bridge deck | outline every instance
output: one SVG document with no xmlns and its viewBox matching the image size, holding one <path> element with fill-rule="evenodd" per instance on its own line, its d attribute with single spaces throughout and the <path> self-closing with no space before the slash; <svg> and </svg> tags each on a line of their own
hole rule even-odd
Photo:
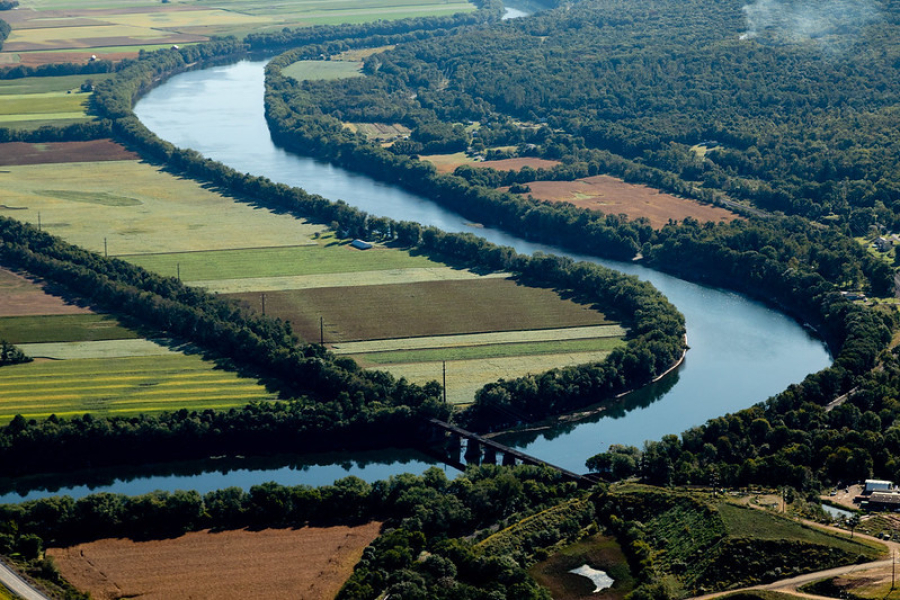
<svg viewBox="0 0 900 600">
<path fill-rule="evenodd" d="M 591 484 L 597 482 L 594 478 L 578 474 L 497 442 L 433 417 L 428 422 L 434 426 L 464 438 L 475 441 L 482 445 L 493 449 L 506 455 L 511 456 L 526 464 L 548 467 L 577 482 Z"/>
</svg>

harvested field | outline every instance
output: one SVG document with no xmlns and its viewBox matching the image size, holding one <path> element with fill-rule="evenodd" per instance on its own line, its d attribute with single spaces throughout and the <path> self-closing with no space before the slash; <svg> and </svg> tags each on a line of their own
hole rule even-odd
<svg viewBox="0 0 900 600">
<path fill-rule="evenodd" d="M 331 600 L 352 572 L 365 547 L 378 536 L 382 524 L 374 522 L 363 526 L 249 531 L 204 532 L 190 533 L 176 539 L 142 542 L 119 539 L 103 540 L 67 548 L 53 548 L 48 550 L 66 579 L 96 600 L 116 600 L 129 597 L 139 597 L 143 600 L 169 600 L 175 598 L 191 598 L 195 600 L 244 600 L 249 598 L 323 600 Z"/>
<path fill-rule="evenodd" d="M 509 273 L 499 273 L 484 275 L 478 275 L 470 271 L 455 269 L 448 267 L 392 269 L 357 272 L 339 272 L 331 274 L 321 274 L 259 278 L 247 278 L 212 281 L 192 281 L 190 285 L 202 287 L 211 292 L 227 294 L 307 289 L 329 287 L 355 287 L 359 286 L 415 283 L 437 281 L 466 280 L 481 278 L 500 278 L 507 277 Z"/>
<path fill-rule="evenodd" d="M 344 126 L 354 132 L 362 132 L 370 141 L 387 142 L 391 142 L 410 135 L 411 131 L 408 127 L 400 124 L 368 123 L 344 123 Z"/>
<path fill-rule="evenodd" d="M 128 46 L 146 44 L 176 44 L 205 41 L 207 37 L 158 30 L 148 27 L 118 25 L 110 23 L 99 26 L 77 26 L 61 28 L 44 28 L 30 29 L 14 28 L 3 47 L 5 52 L 47 51 L 57 49 L 87 49 L 99 46 Z"/>
<path fill-rule="evenodd" d="M 112 342 L 97 342 L 60 345 L 62 349 L 82 349 L 81 356 L 88 356 L 98 348 L 107 350 L 104 358 L 77 358 L 69 360 L 43 361 L 7 366 L 0 370 L 0 423 L 9 422 L 17 413 L 29 418 L 45 418 L 53 414 L 64 417 L 90 412 L 107 415 L 129 415 L 186 409 L 190 410 L 221 409 L 242 406 L 252 401 L 266 401 L 276 398 L 254 380 L 240 378 L 234 373 L 215 368 L 214 364 L 194 355 L 185 355 L 158 345 L 156 355 L 122 358 L 115 358 L 136 344 L 150 344 L 144 340 L 123 340 Z M 23 350 L 27 355 L 32 348 L 23 344 Z"/>
<path fill-rule="evenodd" d="M 133 160 L 137 160 L 139 156 L 109 139 L 80 142 L 56 142 L 37 144 L 14 142 L 0 144 L 0 165 L 27 165 L 82 162 L 89 158 L 93 162 Z"/>
<path fill-rule="evenodd" d="M 0 267 L 0 317 L 13 317 L 35 315 L 56 315 L 83 314 L 91 312 L 87 307 L 82 306 L 75 302 L 49 292 L 44 284 L 37 280 L 32 280 Z"/>
<path fill-rule="evenodd" d="M 562 298 L 552 290 L 522 286 L 510 279 L 493 279 L 445 281 L 411 284 L 371 285 L 351 289 L 340 287 L 266 293 L 266 314 L 290 321 L 296 332 L 305 340 L 319 340 L 320 317 L 324 318 L 326 343 L 501 331 L 516 331 L 610 324 L 603 314 L 588 307 Z M 260 294 L 237 294 L 231 296 L 254 308 L 260 307 Z"/>
<path fill-rule="evenodd" d="M 308 224 L 289 215 L 281 215 L 240 203 L 204 188 L 195 182 L 177 178 L 156 167 L 135 161 L 117 161 L 13 166 L 5 167 L 0 179 L 0 214 L 37 225 L 39 217 L 45 230 L 85 249 L 116 255 L 275 246 L 293 246 L 312 243 L 311 237 L 324 228 Z"/>
<path fill-rule="evenodd" d="M 151 51 L 171 47 L 167 43 L 158 45 L 144 45 L 124 47 L 91 48 L 80 51 L 44 51 L 11 53 L 5 52 L 0 53 L 0 64 L 20 64 L 26 66 L 37 66 L 45 64 L 72 63 L 81 63 L 86 62 L 95 55 L 102 59 L 117 62 L 126 58 L 136 58 L 141 50 Z"/>
<path fill-rule="evenodd" d="M 554 202 L 568 202 L 582 208 L 601 211 L 607 214 L 624 214 L 633 219 L 645 216 L 650 222 L 651 226 L 658 229 L 667 224 L 670 219 L 680 221 L 687 217 L 691 217 L 701 222 L 728 222 L 738 217 L 733 213 L 722 208 L 667 194 L 643 185 L 631 184 L 609 176 L 601 175 L 573 181 L 537 181 L 526 184 L 531 188 L 530 195 L 536 199 Z"/>
<path fill-rule="evenodd" d="M 86 113 L 86 106 L 87 96 L 83 94 L 69 94 L 65 92 L 46 92 L 40 93 L 13 95 L 0 95 L 0 126 L 16 126 L 22 123 L 35 121 L 44 124 L 59 124 L 55 121 L 66 120 L 85 120 L 92 119 Z"/>
<path fill-rule="evenodd" d="M 492 161 L 474 161 L 463 153 L 454 154 L 421 156 L 421 160 L 432 162 L 440 173 L 451 173 L 458 167 L 464 164 L 474 167 L 485 168 L 492 168 L 500 171 L 519 170 L 526 166 L 536 169 L 542 168 L 549 169 L 561 163 L 555 161 L 532 157 L 515 158 Z"/>
<path fill-rule="evenodd" d="M 80 92 L 80 86 L 89 78 L 96 84 L 109 78 L 111 74 L 96 74 L 91 76 L 79 75 L 44 77 L 28 77 L 17 79 L 0 80 L 0 96 L 11 96 L 23 94 L 30 94 L 52 92 L 66 92 L 71 91 L 75 93 Z M 81 95 L 86 98 L 86 93 Z"/>
<path fill-rule="evenodd" d="M 446 370 L 447 392 L 448 402 L 455 404 L 465 404 L 473 402 L 475 393 L 482 387 L 501 378 L 510 379 L 532 374 L 542 373 L 553 367 L 564 367 L 602 361 L 610 354 L 607 350 L 597 352 L 573 353 L 452 361 L 447 361 Z M 404 376 L 410 382 L 420 384 L 442 380 L 442 361 L 379 365 L 376 370 L 386 371 L 398 378 Z"/>
</svg>

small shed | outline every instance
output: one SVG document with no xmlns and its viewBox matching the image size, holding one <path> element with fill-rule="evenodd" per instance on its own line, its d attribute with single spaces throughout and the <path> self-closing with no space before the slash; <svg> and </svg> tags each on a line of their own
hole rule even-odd
<svg viewBox="0 0 900 600">
<path fill-rule="evenodd" d="M 864 495 L 868 495 L 877 492 L 891 492 L 893 485 L 892 481 L 882 480 L 867 479 L 862 493 Z"/>
<path fill-rule="evenodd" d="M 354 239 L 351 243 L 352 247 L 362 250 L 367 250 L 373 248 L 373 244 L 359 239 Z"/>
</svg>

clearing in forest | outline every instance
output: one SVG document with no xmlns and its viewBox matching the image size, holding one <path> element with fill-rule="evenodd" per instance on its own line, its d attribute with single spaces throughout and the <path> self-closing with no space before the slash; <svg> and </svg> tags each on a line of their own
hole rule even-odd
<svg viewBox="0 0 900 600">
<path fill-rule="evenodd" d="M 365 547 L 379 535 L 381 523 L 373 522 L 362 526 L 289 529 L 253 531 L 195 532 L 173 539 L 139 542 L 123 539 L 108 539 L 66 548 L 51 548 L 47 552 L 54 560 L 65 578 L 81 591 L 90 592 L 92 599 L 107 600 L 138 596 L 144 600 L 167 600 L 173 598 L 192 598 L 196 600 L 243 600 L 248 598 L 324 600 L 333 598 L 351 574 Z"/>
<path fill-rule="evenodd" d="M 299 81 L 310 80 L 331 80 L 362 76 L 362 63 L 357 61 L 325 60 L 302 60 L 291 64 L 283 69 L 283 74 Z"/>
<path fill-rule="evenodd" d="M 739 217 L 726 209 L 667 194 L 644 185 L 632 184 L 606 175 L 599 175 L 572 181 L 538 181 L 526 183 L 532 190 L 527 194 L 536 199 L 554 202 L 567 202 L 576 206 L 615 215 L 623 214 L 632 219 L 646 217 L 653 228 L 659 229 L 671 220 L 680 221 L 689 216 L 701 222 L 729 222 Z"/>
<path fill-rule="evenodd" d="M 498 171 L 518 171 L 527 166 L 534 169 L 549 169 L 560 164 L 559 162 L 535 157 L 522 157 L 488 161 L 478 161 L 462 152 L 452 154 L 432 155 L 420 156 L 421 160 L 427 161 L 433 164 L 440 173 L 451 173 L 458 167 L 465 164 L 476 168 L 492 168 Z"/>
</svg>

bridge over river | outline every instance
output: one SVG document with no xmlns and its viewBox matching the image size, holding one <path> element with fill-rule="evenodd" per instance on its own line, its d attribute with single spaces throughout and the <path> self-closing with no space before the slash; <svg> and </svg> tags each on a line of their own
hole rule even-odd
<svg viewBox="0 0 900 600">
<path fill-rule="evenodd" d="M 432 418 L 427 421 L 428 433 L 428 445 L 439 448 L 442 452 L 441 459 L 451 466 L 464 470 L 466 465 L 460 460 L 462 441 L 466 439 L 465 464 L 496 464 L 499 456 L 502 465 L 525 464 L 546 467 L 558 472 L 568 479 L 576 482 L 581 486 L 589 486 L 601 481 L 595 474 L 581 475 L 497 442 L 438 419 Z"/>
</svg>

